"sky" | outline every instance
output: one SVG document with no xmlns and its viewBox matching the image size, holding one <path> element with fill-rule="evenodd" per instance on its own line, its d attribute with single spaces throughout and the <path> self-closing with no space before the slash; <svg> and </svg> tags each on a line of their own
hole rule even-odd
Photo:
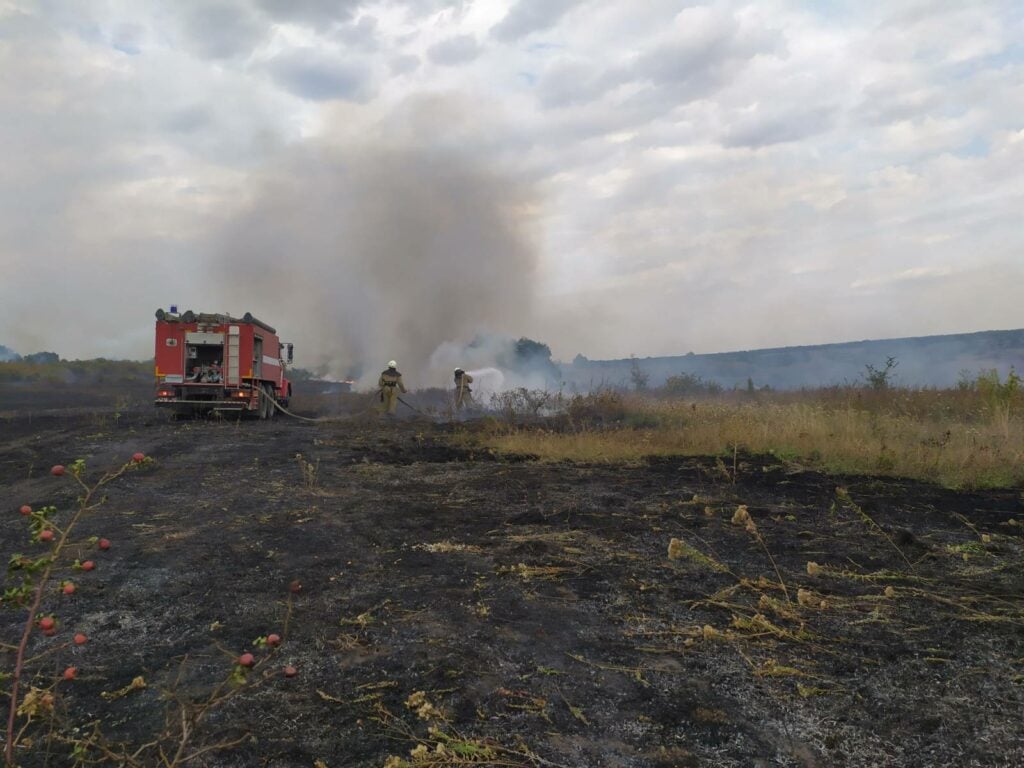
<svg viewBox="0 0 1024 768">
<path fill-rule="evenodd" d="M 532 337 L 550 345 L 558 359 L 649 356 L 1024 327 L 1024 6 L 1013 0 L 950 0 L 699 2 L 655 0 L 177 0 L 173 3 L 138 0 L 0 0 L 0 342 L 24 353 L 47 349 L 67 358 L 150 358 L 156 307 L 254 314 L 279 328 L 302 364 L 373 368 L 399 354 L 413 366 L 482 334 Z"/>
</svg>

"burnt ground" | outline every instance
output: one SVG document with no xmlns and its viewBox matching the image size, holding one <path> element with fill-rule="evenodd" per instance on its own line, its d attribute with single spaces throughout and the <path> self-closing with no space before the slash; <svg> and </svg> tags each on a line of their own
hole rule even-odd
<svg viewBox="0 0 1024 768">
<path fill-rule="evenodd" d="M 230 750 L 204 752 L 191 766 L 384 766 L 390 755 L 409 760 L 418 740 L 432 751 L 418 765 L 663 766 L 1016 766 L 1024 764 L 1024 507 L 1020 490 L 967 493 L 889 479 L 831 477 L 742 456 L 735 472 L 712 459 L 655 460 L 638 466 L 547 464 L 457 446 L 444 424 L 358 420 L 313 424 L 278 419 L 269 423 L 168 422 L 150 414 L 10 416 L 0 423 L 3 552 L 42 551 L 27 540 L 19 504 L 74 506 L 73 483 L 47 475 L 49 465 L 85 458 L 92 474 L 142 450 L 156 461 L 110 484 L 106 505 L 83 523 L 80 532 L 113 540 L 106 554 L 83 545 L 98 569 L 75 575 L 77 594 L 46 598 L 62 625 L 56 638 L 34 638 L 33 648 L 59 647 L 76 630 L 90 635 L 86 646 L 61 648 L 39 665 L 38 684 L 73 662 L 80 678 L 56 687 L 64 739 L 89 732 L 69 729 L 99 720 L 105 738 L 140 746 L 160 732 L 173 700 L 201 702 L 232 673 L 232 658 L 268 632 L 287 634 L 283 645 L 238 687 L 200 722 L 192 747 L 244 739 Z M 37 737 L 21 765 L 69 765 L 69 747 Z M 16 639 L 21 612 L 7 607 L 1 615 L 4 641 Z M 303 582 L 284 632 L 290 581 Z M 746 505 L 755 526 L 732 524 L 738 505 Z M 149 687 L 117 695 L 138 675 Z M 298 667 L 295 679 L 278 674 L 283 663 Z"/>
</svg>

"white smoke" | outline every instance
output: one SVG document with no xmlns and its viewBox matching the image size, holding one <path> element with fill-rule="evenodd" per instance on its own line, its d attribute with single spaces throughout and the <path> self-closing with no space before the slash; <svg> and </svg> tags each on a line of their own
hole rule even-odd
<svg viewBox="0 0 1024 768">
<path fill-rule="evenodd" d="M 554 384 L 549 369 L 539 367 L 530 361 L 518 360 L 516 356 L 516 340 L 509 337 L 493 335 L 479 335 L 467 343 L 447 341 L 438 346 L 429 358 L 427 378 L 422 386 L 452 387 L 454 368 L 462 368 L 474 378 L 473 388 L 476 398 L 485 400 L 494 394 L 518 388 L 535 389 L 551 389 Z"/>
</svg>

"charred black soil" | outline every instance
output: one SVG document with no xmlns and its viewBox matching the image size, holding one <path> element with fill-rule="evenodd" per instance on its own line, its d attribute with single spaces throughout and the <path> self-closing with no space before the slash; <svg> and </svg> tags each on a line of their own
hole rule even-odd
<svg viewBox="0 0 1024 768">
<path fill-rule="evenodd" d="M 233 749 L 203 753 L 190 764 L 216 766 L 383 766 L 391 755 L 422 765 L 699 766 L 1016 766 L 1024 764 L 1024 508 L 1020 491 L 965 493 L 890 479 L 828 477 L 749 457 L 723 464 L 712 459 L 655 460 L 636 466 L 545 464 L 456 447 L 444 427 L 425 422 L 170 423 L 153 416 L 107 414 L 10 418 L 0 423 L 0 482 L 4 503 L 3 552 L 33 552 L 18 505 L 74 507 L 74 485 L 46 474 L 50 465 L 84 458 L 92 475 L 142 450 L 156 462 L 109 485 L 107 502 L 81 529 L 113 541 L 70 597 L 46 597 L 62 632 L 33 640 L 33 649 L 61 645 L 77 630 L 89 635 L 87 645 L 56 651 L 40 672 L 51 677 L 71 663 L 80 678 L 59 686 L 58 712 L 69 726 L 99 721 L 106 739 L 141 745 L 159 733 L 173 696 L 198 701 L 231 675 L 235 658 L 264 634 L 285 634 L 283 646 L 202 722 L 194 747 L 242 739 Z M 37 741 L 20 758 L 22 766 L 70 765 L 70 746 Z M 3 609 L 3 641 L 16 642 L 23 610 Z M 285 631 L 290 581 L 302 582 Z M 140 675 L 148 687 L 115 695 Z M 290 680 L 278 672 L 287 663 L 299 670 Z"/>
</svg>

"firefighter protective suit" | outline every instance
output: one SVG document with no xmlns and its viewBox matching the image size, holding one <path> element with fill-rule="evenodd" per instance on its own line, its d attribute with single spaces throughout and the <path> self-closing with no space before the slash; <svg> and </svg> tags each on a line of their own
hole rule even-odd
<svg viewBox="0 0 1024 768">
<path fill-rule="evenodd" d="M 472 395 L 472 390 L 469 385 L 473 382 L 473 377 L 461 369 L 456 369 L 454 376 L 455 391 L 454 396 L 455 406 L 457 410 L 469 409 L 474 406 Z"/>
<path fill-rule="evenodd" d="M 394 367 L 390 367 L 381 373 L 378 384 L 379 388 L 382 411 L 390 415 L 394 415 L 397 410 L 399 390 L 403 394 L 407 392 L 404 386 L 401 373 Z"/>
</svg>

